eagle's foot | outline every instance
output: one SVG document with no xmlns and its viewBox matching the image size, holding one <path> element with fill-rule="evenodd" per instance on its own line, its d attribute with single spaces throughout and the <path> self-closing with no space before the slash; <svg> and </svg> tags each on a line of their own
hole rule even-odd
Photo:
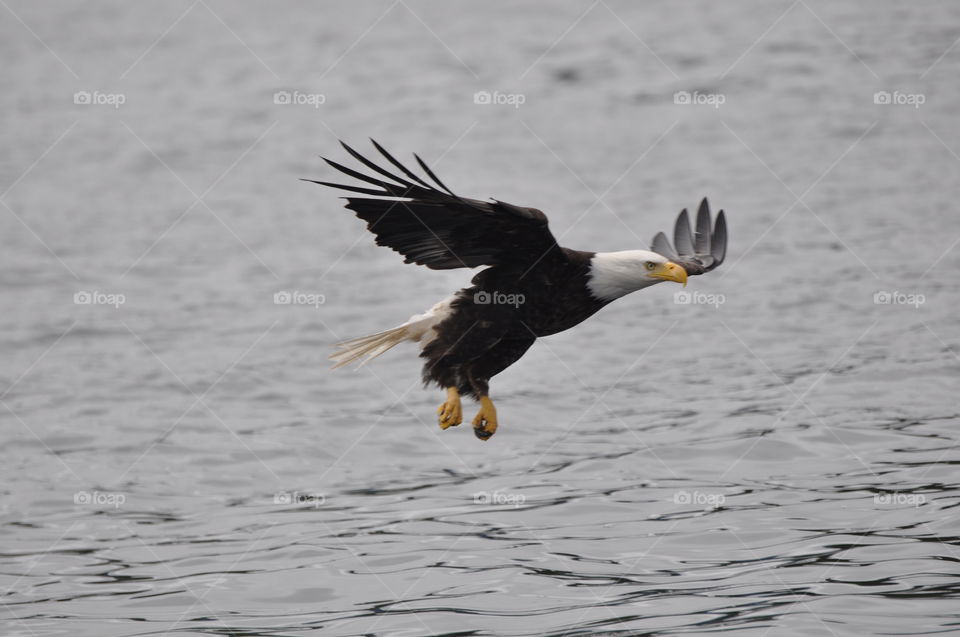
<svg viewBox="0 0 960 637">
<path fill-rule="evenodd" d="M 475 435 L 481 440 L 488 440 L 496 431 L 498 426 L 496 409 L 488 396 L 480 396 L 481 409 L 472 421 Z"/>
<path fill-rule="evenodd" d="M 455 387 L 449 387 L 447 390 L 447 400 L 438 408 L 439 424 L 440 428 L 444 430 L 452 426 L 456 426 L 462 423 L 462 409 L 460 397 Z"/>
</svg>

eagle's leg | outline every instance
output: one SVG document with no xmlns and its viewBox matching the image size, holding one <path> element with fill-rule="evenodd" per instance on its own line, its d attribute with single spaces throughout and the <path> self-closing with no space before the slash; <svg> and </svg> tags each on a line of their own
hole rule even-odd
<svg viewBox="0 0 960 637">
<path fill-rule="evenodd" d="M 444 430 L 450 427 L 459 425 L 462 421 L 462 410 L 460 397 L 456 387 L 447 387 L 447 400 L 438 408 L 437 412 L 439 416 L 439 427 Z"/>
<path fill-rule="evenodd" d="M 495 407 L 488 395 L 484 394 L 479 397 L 481 408 L 472 421 L 475 435 L 482 440 L 488 440 L 496 431 L 498 426 L 497 415 Z"/>
</svg>

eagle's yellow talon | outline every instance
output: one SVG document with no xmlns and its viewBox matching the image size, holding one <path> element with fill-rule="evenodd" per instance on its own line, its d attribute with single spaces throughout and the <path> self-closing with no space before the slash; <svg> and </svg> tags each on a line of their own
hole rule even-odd
<svg viewBox="0 0 960 637">
<path fill-rule="evenodd" d="M 447 390 L 447 401 L 440 406 L 437 411 L 439 418 L 439 427 L 444 430 L 452 426 L 456 426 L 462 423 L 462 409 L 459 395 L 455 387 L 449 387 Z"/>
<path fill-rule="evenodd" d="M 498 425 L 496 409 L 488 396 L 480 396 L 481 409 L 472 421 L 475 435 L 482 440 L 487 440 L 496 432 Z"/>
</svg>

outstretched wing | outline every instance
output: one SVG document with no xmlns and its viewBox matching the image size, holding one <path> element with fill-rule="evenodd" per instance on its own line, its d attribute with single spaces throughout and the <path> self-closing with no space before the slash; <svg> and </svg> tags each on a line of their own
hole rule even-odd
<svg viewBox="0 0 960 637">
<path fill-rule="evenodd" d="M 691 228 L 687 209 L 681 211 L 676 221 L 674 231 L 674 247 L 663 232 L 658 233 L 654 238 L 651 249 L 655 252 L 682 266 L 689 275 L 699 275 L 717 268 L 724 261 L 727 244 L 727 231 L 724 210 L 718 212 L 715 222 L 712 222 L 708 201 L 705 197 L 700 204 L 697 216 L 695 234 Z"/>
<path fill-rule="evenodd" d="M 377 244 L 389 247 L 403 255 L 406 263 L 416 263 L 438 270 L 510 263 L 525 265 L 536 263 L 546 255 L 562 253 L 549 229 L 546 215 L 537 209 L 517 206 L 494 200 L 489 202 L 459 197 L 449 190 L 416 154 L 416 160 L 433 185 L 404 166 L 375 141 L 371 140 L 374 146 L 394 168 L 394 173 L 373 162 L 342 142 L 344 149 L 367 168 L 383 178 L 362 173 L 325 158 L 326 163 L 344 174 L 373 186 L 339 184 L 312 180 L 307 181 L 373 197 L 347 197 L 346 208 L 353 210 L 375 235 Z"/>
</svg>

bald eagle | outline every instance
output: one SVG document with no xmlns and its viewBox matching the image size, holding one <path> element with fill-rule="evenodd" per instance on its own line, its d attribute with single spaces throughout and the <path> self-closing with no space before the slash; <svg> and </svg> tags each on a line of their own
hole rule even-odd
<svg viewBox="0 0 960 637">
<path fill-rule="evenodd" d="M 403 341 L 419 342 L 424 365 L 422 375 L 425 384 L 434 383 L 446 391 L 446 399 L 437 411 L 441 430 L 462 423 L 461 395 L 468 395 L 480 402 L 480 409 L 472 423 L 476 437 L 487 441 L 498 429 L 497 412 L 489 396 L 489 380 L 518 360 L 538 338 L 570 329 L 619 297 L 667 280 L 686 285 L 688 275 L 699 275 L 717 268 L 725 258 L 728 231 L 722 209 L 713 222 L 706 198 L 701 201 L 693 231 L 686 208 L 676 218 L 673 247 L 663 232 L 656 234 L 650 250 L 591 252 L 561 247 L 550 232 L 546 215 L 538 209 L 517 206 L 494 199 L 488 202 L 456 196 L 417 155 L 413 155 L 426 176 L 419 176 L 403 165 L 374 140 L 370 140 L 394 172 L 372 161 L 341 141 L 346 152 L 377 176 L 366 174 L 325 158 L 328 165 L 366 185 L 348 185 L 314 180 L 310 182 L 363 195 L 346 197 L 346 206 L 365 222 L 379 244 L 403 254 L 406 263 L 415 263 L 437 270 L 488 266 L 473 277 L 471 284 L 393 329 L 341 342 L 331 357 L 337 368 L 365 357 L 361 365 Z"/>
</svg>

